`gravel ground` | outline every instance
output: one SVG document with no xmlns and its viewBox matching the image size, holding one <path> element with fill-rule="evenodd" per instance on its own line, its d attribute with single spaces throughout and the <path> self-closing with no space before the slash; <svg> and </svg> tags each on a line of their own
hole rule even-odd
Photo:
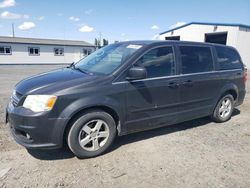
<svg viewBox="0 0 250 188">
<path fill-rule="evenodd" d="M 235 111 L 231 120 L 225 123 L 214 123 L 208 118 L 203 118 L 171 126 L 150 131 L 133 134 L 121 137 L 116 140 L 111 152 L 96 158 L 80 160 L 72 155 L 72 153 L 66 148 L 58 150 L 38 150 L 28 151 L 14 142 L 9 133 L 7 127 L 4 123 L 4 112 L 8 99 L 15 84 L 21 79 L 34 74 L 57 68 L 54 66 L 0 66 L 0 168 L 0 187 L 117 187 L 217 187 L 250 187 L 250 112 L 250 93 L 247 94 L 244 104 Z"/>
</svg>

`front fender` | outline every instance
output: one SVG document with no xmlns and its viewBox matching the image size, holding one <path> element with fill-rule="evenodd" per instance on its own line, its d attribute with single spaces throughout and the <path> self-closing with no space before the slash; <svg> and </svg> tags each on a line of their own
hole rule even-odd
<svg viewBox="0 0 250 188">
<path fill-rule="evenodd" d="M 122 104 L 119 103 L 114 99 L 107 96 L 100 96 L 96 97 L 87 97 L 81 98 L 75 101 L 62 110 L 62 111 L 59 116 L 59 118 L 54 130 L 53 131 L 53 135 L 56 135 L 60 142 L 62 143 L 65 130 L 67 125 L 73 116 L 79 112 L 85 109 L 93 107 L 107 107 L 111 109 L 116 112 L 119 117 L 120 122 L 122 125 L 124 115 L 123 114 Z"/>
<path fill-rule="evenodd" d="M 122 111 L 122 107 L 120 103 L 116 100 L 112 98 L 106 96 L 100 97 L 102 96 L 98 96 L 96 97 L 87 97 L 79 99 L 75 101 L 69 105 L 61 112 L 60 117 L 64 117 L 71 119 L 75 114 L 84 109 L 91 108 L 89 107 L 105 106 L 114 110 L 118 115 L 120 118 Z"/>
</svg>

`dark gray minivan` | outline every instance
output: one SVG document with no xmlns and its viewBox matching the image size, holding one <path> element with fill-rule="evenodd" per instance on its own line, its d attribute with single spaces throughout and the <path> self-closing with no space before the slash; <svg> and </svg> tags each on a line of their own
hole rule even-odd
<svg viewBox="0 0 250 188">
<path fill-rule="evenodd" d="M 76 63 L 64 68 L 45 73 L 25 79 L 16 85 L 6 112 L 6 119 L 9 123 L 12 135 L 18 143 L 28 148 L 54 148 L 61 147 L 65 140 L 74 154 L 80 158 L 97 156 L 105 152 L 113 142 L 116 136 L 156 128 L 210 115 L 215 122 L 223 122 L 229 120 L 235 106 L 242 104 L 245 94 L 245 87 L 247 76 L 245 69 L 239 54 L 234 48 L 226 46 L 206 43 L 171 41 L 131 41 L 112 44 L 102 48 Z"/>
</svg>

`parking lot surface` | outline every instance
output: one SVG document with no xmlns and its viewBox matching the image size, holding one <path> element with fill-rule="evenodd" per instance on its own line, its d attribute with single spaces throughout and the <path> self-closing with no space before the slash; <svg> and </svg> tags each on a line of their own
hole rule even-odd
<svg viewBox="0 0 250 188">
<path fill-rule="evenodd" d="M 0 66 L 0 187 L 144 187 L 242 187 L 250 187 L 250 93 L 247 93 L 244 104 L 236 109 L 231 120 L 225 123 L 214 123 L 208 118 L 203 118 L 159 129 L 129 135 L 117 138 L 114 145 L 109 153 L 95 158 L 81 160 L 77 158 L 66 148 L 55 150 L 27 150 L 16 143 L 9 134 L 8 129 L 4 122 L 5 114 L 5 108 L 15 84 L 23 78 L 42 72 L 62 67 L 61 66 L 32 65 L 34 66 Z"/>
</svg>

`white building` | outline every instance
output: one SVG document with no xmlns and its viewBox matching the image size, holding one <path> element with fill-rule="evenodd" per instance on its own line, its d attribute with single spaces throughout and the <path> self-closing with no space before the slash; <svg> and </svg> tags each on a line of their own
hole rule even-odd
<svg viewBox="0 0 250 188">
<path fill-rule="evenodd" d="M 0 64 L 37 64 L 67 64 L 78 61 L 85 56 L 89 54 L 95 50 L 95 46 L 89 43 L 82 41 L 63 40 L 47 39 L 24 38 L 16 37 L 0 37 Z"/>
<path fill-rule="evenodd" d="M 246 25 L 238 24 L 230 24 L 212 23 L 208 23 L 192 22 L 187 24 L 186 24 L 161 33 L 159 37 L 162 40 L 177 40 L 190 41 L 205 42 L 209 42 L 223 44 L 235 47 L 239 52 L 242 58 L 244 63 L 250 68 L 250 26 Z"/>
</svg>

